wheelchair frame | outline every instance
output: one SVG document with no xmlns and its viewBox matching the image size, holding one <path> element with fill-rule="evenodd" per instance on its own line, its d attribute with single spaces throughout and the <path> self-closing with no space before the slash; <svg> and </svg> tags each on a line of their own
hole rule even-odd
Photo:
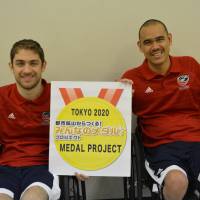
<svg viewBox="0 0 200 200">
<path fill-rule="evenodd" d="M 59 176 L 59 179 L 61 191 L 61 196 L 59 200 L 86 200 L 86 192 L 85 181 L 80 181 L 74 176 Z"/>
</svg>

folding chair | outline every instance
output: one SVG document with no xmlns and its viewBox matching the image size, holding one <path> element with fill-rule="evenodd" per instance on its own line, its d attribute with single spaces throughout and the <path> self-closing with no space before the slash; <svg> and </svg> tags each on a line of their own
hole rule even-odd
<svg viewBox="0 0 200 200">
<path fill-rule="evenodd" d="M 78 179 L 74 176 L 59 176 L 60 185 L 61 191 L 61 195 L 60 200 L 86 200 L 86 193 L 85 182 L 83 181 L 78 181 Z"/>
</svg>

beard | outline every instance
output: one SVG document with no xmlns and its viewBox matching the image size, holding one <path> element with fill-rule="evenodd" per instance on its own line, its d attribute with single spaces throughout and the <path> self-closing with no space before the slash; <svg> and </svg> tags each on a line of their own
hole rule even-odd
<svg viewBox="0 0 200 200">
<path fill-rule="evenodd" d="M 16 81 L 17 83 L 22 89 L 27 90 L 31 90 L 35 88 L 36 86 L 37 88 L 37 86 L 41 81 L 41 77 L 35 77 L 34 81 L 33 81 L 30 83 L 26 83 L 19 77 L 20 78 L 16 78 Z"/>
</svg>

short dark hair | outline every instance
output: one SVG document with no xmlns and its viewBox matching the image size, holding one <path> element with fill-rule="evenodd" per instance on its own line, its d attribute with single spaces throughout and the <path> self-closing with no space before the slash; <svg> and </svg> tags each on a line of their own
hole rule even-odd
<svg viewBox="0 0 200 200">
<path fill-rule="evenodd" d="M 146 21 L 141 25 L 141 26 L 139 30 L 139 40 L 140 38 L 140 33 L 142 28 L 149 25 L 157 24 L 161 24 L 168 35 L 168 30 L 166 26 L 162 21 L 155 19 L 150 19 Z"/>
<path fill-rule="evenodd" d="M 13 62 L 13 60 L 16 53 L 17 55 L 17 53 L 20 49 L 24 49 L 31 50 L 38 54 L 41 60 L 42 64 L 46 61 L 45 60 L 44 52 L 40 44 L 37 42 L 31 39 L 23 39 L 19 41 L 18 41 L 15 43 L 13 45 L 10 52 L 10 59 L 12 64 Z"/>
</svg>

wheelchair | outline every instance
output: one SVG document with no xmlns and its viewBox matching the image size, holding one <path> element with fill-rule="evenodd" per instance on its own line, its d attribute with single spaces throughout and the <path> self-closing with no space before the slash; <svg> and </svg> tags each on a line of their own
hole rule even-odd
<svg viewBox="0 0 200 200">
<path fill-rule="evenodd" d="M 131 177 L 127 177 L 123 178 L 124 186 L 124 200 L 141 200 L 145 199 L 158 200 L 164 200 L 162 193 L 162 189 L 150 176 L 146 170 L 145 166 L 144 151 L 140 130 L 137 126 L 135 131 L 132 135 L 132 140 L 131 159 L 132 157 L 131 164 Z M 189 183 L 188 191 L 187 192 L 183 200 L 196 200 L 200 199 L 199 195 L 198 195 L 194 192 L 195 190 L 193 184 L 194 183 Z M 145 194 L 144 189 L 145 191 L 147 190 L 149 195 L 145 197 Z"/>
<path fill-rule="evenodd" d="M 135 133 L 132 134 L 131 156 L 131 175 L 132 176 L 123 178 L 124 186 L 124 200 L 141 200 L 146 198 L 145 194 L 144 193 L 144 189 L 146 189 L 150 194 L 148 195 L 148 199 L 157 200 L 162 200 L 160 188 L 158 186 L 149 175 L 146 170 L 145 168 L 144 161 L 144 152 L 143 148 L 142 141 L 138 128 L 136 128 Z"/>
<path fill-rule="evenodd" d="M 59 176 L 59 182 L 61 190 L 61 195 L 59 200 L 86 200 L 86 192 L 85 181 L 80 181 L 74 176 Z"/>
</svg>

